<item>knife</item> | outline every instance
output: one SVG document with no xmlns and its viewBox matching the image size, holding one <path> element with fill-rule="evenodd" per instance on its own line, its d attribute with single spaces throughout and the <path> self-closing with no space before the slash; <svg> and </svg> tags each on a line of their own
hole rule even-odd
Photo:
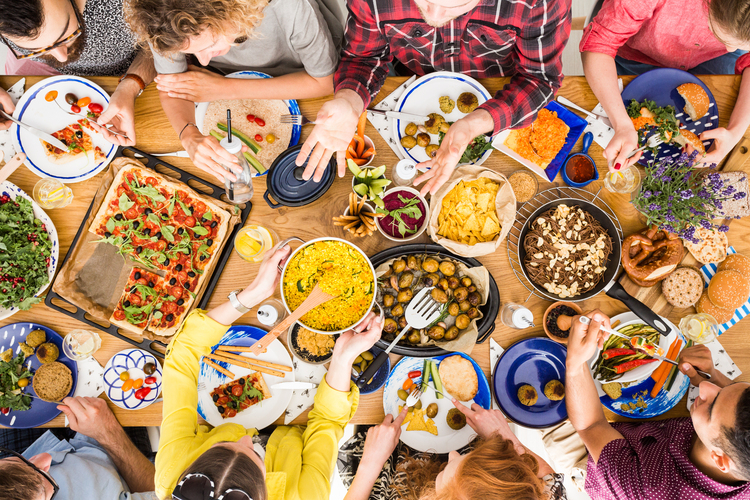
<svg viewBox="0 0 750 500">
<path fill-rule="evenodd" d="M 423 124 L 430 118 L 426 116 L 408 113 L 393 111 L 385 111 L 373 109 L 366 110 L 371 113 L 380 115 L 388 118 L 392 118 L 409 121 L 420 124 Z"/>
<path fill-rule="evenodd" d="M 63 151 L 68 151 L 68 146 L 58 139 L 49 134 L 35 128 L 27 125 L 17 120 L 5 112 L 4 110 L 0 109 L 0 113 L 5 117 L 13 122 L 23 129 L 35 136 L 55 147 Z"/>
<path fill-rule="evenodd" d="M 565 106 L 576 110 L 585 114 L 595 120 L 598 120 L 605 124 L 608 127 L 613 128 L 611 122 L 609 118 L 592 112 L 585 109 L 577 105 L 571 101 L 562 96 L 558 96 L 556 100 L 561 104 Z"/>
<path fill-rule="evenodd" d="M 307 382 L 281 382 L 270 387 L 273 388 L 286 390 L 307 389 L 316 388 L 319 386 L 313 383 Z"/>
</svg>

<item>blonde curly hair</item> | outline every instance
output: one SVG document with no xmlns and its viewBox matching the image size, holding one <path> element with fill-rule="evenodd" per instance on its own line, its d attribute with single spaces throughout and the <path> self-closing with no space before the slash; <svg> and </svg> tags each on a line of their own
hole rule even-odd
<svg viewBox="0 0 750 500">
<path fill-rule="evenodd" d="M 253 32 L 262 21 L 264 8 L 268 5 L 269 0 L 126 0 L 124 7 L 125 19 L 142 43 L 149 43 L 159 54 L 171 54 L 179 52 L 189 45 L 189 38 L 199 35 L 208 30 L 217 35 L 233 34 L 239 36 L 251 37 Z"/>
</svg>

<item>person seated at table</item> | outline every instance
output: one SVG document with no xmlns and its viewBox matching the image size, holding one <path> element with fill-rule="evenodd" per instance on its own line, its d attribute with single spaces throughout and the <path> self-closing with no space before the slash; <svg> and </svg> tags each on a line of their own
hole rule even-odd
<svg viewBox="0 0 750 500">
<path fill-rule="evenodd" d="M 566 406 L 570 421 L 589 453 L 584 489 L 592 499 L 657 499 L 661 500 L 706 499 L 750 499 L 750 406 L 750 383 L 734 382 L 715 369 L 709 348 L 697 346 L 682 350 L 679 367 L 701 391 L 690 409 L 690 417 L 640 423 L 609 423 L 604 414 L 589 366 L 588 361 L 603 344 L 607 334 L 600 330 L 600 325 L 610 326 L 609 318 L 597 310 L 586 315 L 592 319 L 590 327 L 580 322 L 575 317 L 567 348 L 566 373 Z M 696 368 L 712 375 L 709 382 L 697 374 Z M 555 450 L 547 449 L 554 461 Z"/>
<path fill-rule="evenodd" d="M 127 6 L 126 17 L 133 30 L 151 47 L 158 76 L 156 80 L 163 108 L 195 166 L 213 175 L 223 183 L 225 177 L 235 180 L 216 160 L 239 167 L 236 157 L 227 153 L 213 136 L 204 136 L 195 124 L 195 110 L 193 102 L 205 102 L 223 99 L 291 99 L 314 98 L 329 95 L 333 89 L 333 76 L 338 60 L 338 45 L 333 38 L 340 40 L 341 24 L 325 6 L 315 0 L 283 0 L 269 1 L 223 0 L 218 1 L 202 0 L 187 2 L 181 0 L 133 0 Z M 256 70 L 270 74 L 274 79 L 229 79 L 221 75 L 240 70 Z M 192 59 L 221 73 L 189 64 Z"/>
<path fill-rule="evenodd" d="M 395 420 L 388 414 L 382 424 L 369 428 L 365 436 L 361 433 L 355 434 L 342 448 L 339 459 L 343 466 L 342 479 L 350 487 L 344 500 L 383 500 L 397 498 L 405 500 L 438 499 L 482 500 L 490 498 L 496 500 L 538 499 L 543 500 L 565 500 L 567 496 L 563 484 L 564 476 L 555 473 L 543 459 L 522 445 L 511 430 L 503 413 L 498 410 L 486 410 L 474 403 L 470 409 L 454 399 L 453 403 L 466 417 L 466 421 L 480 439 L 471 443 L 462 450 L 450 452 L 447 456 L 415 452 L 399 441 L 407 411 L 405 407 Z"/>
<path fill-rule="evenodd" d="M 628 154 L 637 148 L 637 134 L 623 104 L 617 82 L 617 75 L 637 75 L 658 67 L 677 68 L 695 74 L 737 74 L 745 76 L 746 69 L 750 66 L 750 55 L 743 55 L 750 47 L 750 0 L 653 0 L 634 2 L 626 0 L 604 0 L 601 9 L 584 31 L 580 46 L 585 76 L 594 93 L 601 103 L 615 130 L 615 135 L 603 152 L 611 172 L 635 163 L 641 156 L 640 152 L 627 160 Z M 735 105 L 727 126 L 705 131 L 700 136 L 701 140 L 714 139 L 714 143 L 704 158 L 699 158 L 703 165 L 718 164 L 732 149 L 742 137 L 750 124 L 750 78 L 743 78 Z"/>
<path fill-rule="evenodd" d="M 120 81 L 105 110 L 93 125 L 112 144 L 135 146 L 134 109 L 135 100 L 156 74 L 147 51 L 137 48 L 135 37 L 123 19 L 123 0 L 0 0 L 0 37 L 7 48 L 6 75 L 52 75 L 61 74 L 81 76 L 121 76 Z M 6 92 L 0 88 L 0 104 L 9 115 L 16 107 Z M 10 128 L 11 122 L 0 117 L 0 130 Z M 106 129 L 103 125 L 112 125 L 112 131 Z"/>
<path fill-rule="evenodd" d="M 38 430 L 8 429 L 0 432 L 0 456 L 4 456 L 0 461 L 0 498 L 4 500 L 50 500 L 54 496 L 55 500 L 106 499 L 133 500 L 155 499 L 154 488 L 154 465 L 135 445 L 107 405 L 105 399 L 84 397 L 67 397 L 58 408 L 64 412 L 70 423 L 70 428 L 78 433 L 68 439 L 60 439 L 49 429 L 24 450 L 17 448 L 27 433 Z M 58 433 L 69 429 L 53 429 Z"/>
<path fill-rule="evenodd" d="M 477 78 L 510 77 L 510 81 L 491 99 L 451 125 L 433 159 L 418 165 L 429 170 L 414 180 L 416 185 L 429 180 L 420 191 L 434 193 L 450 176 L 466 148 L 475 137 L 484 134 L 494 135 L 505 129 L 525 127 L 535 119 L 537 112 L 553 98 L 562 81 L 562 53 L 570 34 L 570 0 L 544 0 L 533 2 L 488 2 L 476 0 L 410 0 L 395 3 L 387 0 L 347 0 L 349 14 L 341 62 L 335 74 L 335 98 L 324 104 L 317 115 L 315 127 L 300 151 L 296 163 L 301 166 L 309 158 L 303 176 L 319 182 L 333 153 L 337 153 L 338 173 L 341 178 L 345 171 L 345 152 L 355 131 L 358 119 L 384 84 L 389 64 L 395 63 L 406 68 L 402 72 L 421 76 L 434 71 L 454 71 Z"/>
<path fill-rule="evenodd" d="M 193 500 L 196 491 L 212 492 L 216 499 L 231 490 L 240 490 L 253 500 L 303 500 L 329 499 L 330 481 L 344 427 L 356 411 L 360 392 L 351 381 L 352 363 L 361 352 L 368 350 L 380 337 L 383 321 L 372 312 L 355 329 L 342 334 L 336 342 L 330 366 L 316 393 L 314 406 L 306 426 L 278 426 L 270 436 L 265 451 L 253 443 L 258 431 L 228 422 L 211 430 L 197 424 L 197 380 L 201 356 L 210 352 L 212 346 L 218 343 L 231 324 L 243 315 L 228 302 L 208 312 L 195 311 L 190 314 L 170 344 L 166 355 L 163 374 L 164 402 L 161 442 L 156 461 L 156 494 L 163 499 L 173 497 L 182 500 Z M 286 246 L 269 253 L 252 284 L 235 297 L 243 307 L 252 308 L 274 292 L 280 276 L 279 268 L 289 256 L 290 248 Z"/>
</svg>

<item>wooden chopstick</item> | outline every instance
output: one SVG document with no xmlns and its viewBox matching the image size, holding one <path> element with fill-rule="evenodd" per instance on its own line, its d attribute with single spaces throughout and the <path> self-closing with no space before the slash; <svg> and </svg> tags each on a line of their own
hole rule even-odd
<svg viewBox="0 0 750 500">
<path fill-rule="evenodd" d="M 244 361 L 248 359 L 241 356 L 237 356 L 242 359 L 233 359 L 220 354 L 214 353 L 214 354 L 205 356 L 214 360 L 228 363 L 232 365 L 251 369 L 263 373 L 282 378 L 286 376 L 284 372 L 277 371 Z"/>
<path fill-rule="evenodd" d="M 235 374 L 225 369 L 216 363 L 208 359 L 205 358 L 209 356 L 204 356 L 203 362 L 208 365 L 212 367 L 229 378 L 234 379 L 236 378 Z"/>
<path fill-rule="evenodd" d="M 230 352 L 252 352 L 252 346 L 241 346 L 221 345 L 217 347 L 217 351 L 221 351 L 221 355 L 232 358 L 241 360 L 249 363 L 258 365 L 281 371 L 292 372 L 292 368 L 266 361 L 259 360 L 237 355 L 230 354 Z"/>
</svg>

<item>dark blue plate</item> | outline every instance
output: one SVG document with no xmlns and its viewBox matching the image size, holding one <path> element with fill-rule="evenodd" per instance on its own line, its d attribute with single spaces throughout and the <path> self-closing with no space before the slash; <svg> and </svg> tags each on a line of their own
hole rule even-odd
<svg viewBox="0 0 750 500">
<path fill-rule="evenodd" d="M 62 345 L 63 341 L 62 337 L 52 329 L 36 323 L 13 323 L 0 328 L 0 352 L 12 348 L 15 356 L 20 350 L 17 345 L 25 341 L 26 336 L 33 330 L 40 329 L 46 332 L 47 342 L 52 342 L 58 347 L 59 357 L 57 361 L 62 363 L 71 370 L 73 382 L 69 395 L 74 394 L 77 382 L 77 363 L 65 356 Z M 13 410 L 7 415 L 0 414 L 0 425 L 19 429 L 32 428 L 45 424 L 59 415 L 61 411 L 57 409 L 57 404 L 44 401 L 40 399 L 32 399 L 30 409 L 26 411 L 17 411 Z M 29 366 L 34 373 L 41 364 L 35 355 L 26 359 L 25 365 Z M 37 396 L 31 383 L 24 392 Z"/>
<path fill-rule="evenodd" d="M 565 162 L 573 147 L 583 133 L 588 124 L 585 120 L 566 108 L 560 105 L 555 101 L 551 101 L 544 107 L 549 110 L 556 112 L 558 117 L 570 128 L 563 146 L 556 156 L 545 169 L 545 174 L 552 183 Z"/>
<path fill-rule="evenodd" d="M 682 124 L 681 128 L 686 128 L 699 136 L 703 131 L 717 128 L 719 123 L 718 109 L 714 98 L 708 87 L 697 77 L 687 72 L 671 68 L 657 68 L 638 76 L 627 85 L 621 95 L 626 109 L 632 98 L 640 102 L 646 99 L 653 100 L 659 106 L 671 105 L 675 107 L 675 116 Z M 694 123 L 687 114 L 683 112 L 685 101 L 675 89 L 683 83 L 695 83 L 701 86 L 707 93 L 711 104 L 708 113 Z M 678 157 L 681 153 L 681 148 L 677 145 L 671 144 L 660 144 L 656 159 L 660 160 L 665 157 Z M 644 150 L 639 163 L 645 164 L 653 159 L 653 154 Z M 713 142 L 712 141 L 704 141 L 707 150 Z"/>
<path fill-rule="evenodd" d="M 493 391 L 498 404 L 505 415 L 517 424 L 532 428 L 547 428 L 558 424 L 568 418 L 564 399 L 560 401 L 551 401 L 544 394 L 544 387 L 550 380 L 558 380 L 565 384 L 565 363 L 567 351 L 563 345 L 546 338 L 535 337 L 522 340 L 509 347 L 501 356 L 495 368 L 493 378 Z M 520 404 L 517 394 L 518 389 L 525 384 L 533 386 L 538 394 L 538 402 L 531 407 Z"/>
<path fill-rule="evenodd" d="M 375 374 L 369 383 L 360 388 L 360 394 L 370 394 L 380 389 L 385 383 L 388 378 L 390 370 L 390 359 L 386 357 L 386 361 Z M 372 347 L 369 351 L 375 359 L 382 350 L 376 347 Z M 356 379 L 352 373 L 352 380 L 356 381 Z"/>
</svg>

